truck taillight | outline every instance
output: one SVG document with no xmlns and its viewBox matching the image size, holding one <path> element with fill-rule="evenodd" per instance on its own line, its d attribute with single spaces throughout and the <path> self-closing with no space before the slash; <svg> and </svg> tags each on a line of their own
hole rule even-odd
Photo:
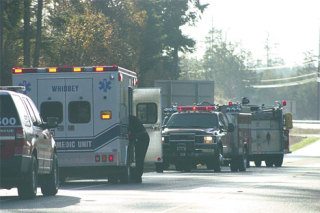
<svg viewBox="0 0 320 213">
<path fill-rule="evenodd" d="M 23 154 L 23 150 L 25 143 L 25 134 L 23 128 L 22 129 L 21 127 L 16 129 L 15 140 L 15 155 L 18 155 Z"/>
</svg>

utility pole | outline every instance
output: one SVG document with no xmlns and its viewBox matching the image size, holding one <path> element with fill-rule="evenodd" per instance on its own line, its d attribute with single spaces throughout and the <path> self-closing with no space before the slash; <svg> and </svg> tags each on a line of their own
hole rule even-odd
<svg viewBox="0 0 320 213">
<path fill-rule="evenodd" d="M 319 29 L 319 43 L 318 58 L 318 62 L 317 77 L 317 92 L 318 96 L 317 101 L 318 101 L 317 108 L 318 108 L 317 113 L 318 111 L 317 115 L 317 119 L 320 120 L 320 26 Z"/>
</svg>

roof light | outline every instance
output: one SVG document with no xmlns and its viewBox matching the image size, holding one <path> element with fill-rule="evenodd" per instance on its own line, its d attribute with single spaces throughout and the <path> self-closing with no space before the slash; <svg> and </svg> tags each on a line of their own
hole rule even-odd
<svg viewBox="0 0 320 213">
<path fill-rule="evenodd" d="M 282 106 L 286 106 L 287 104 L 286 100 L 282 100 Z"/>
<path fill-rule="evenodd" d="M 22 73 L 22 69 L 20 68 L 14 68 L 14 73 Z"/>
<path fill-rule="evenodd" d="M 101 72 L 104 71 L 104 67 L 95 67 L 95 71 L 97 72 Z"/>
<path fill-rule="evenodd" d="M 55 67 L 49 67 L 48 71 L 49 73 L 53 73 L 57 72 L 57 68 Z"/>
<path fill-rule="evenodd" d="M 74 67 L 73 70 L 73 72 L 81 72 L 81 67 Z"/>
<path fill-rule="evenodd" d="M 214 111 L 216 109 L 215 106 L 178 106 L 177 109 L 179 112 L 186 111 Z"/>
</svg>

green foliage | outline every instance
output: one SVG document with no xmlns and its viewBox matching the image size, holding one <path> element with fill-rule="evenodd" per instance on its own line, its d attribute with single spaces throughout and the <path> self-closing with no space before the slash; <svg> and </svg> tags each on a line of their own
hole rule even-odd
<svg viewBox="0 0 320 213">
<path fill-rule="evenodd" d="M 320 140 L 320 138 L 314 137 L 310 137 L 312 138 L 307 138 L 303 140 L 300 142 L 296 143 L 291 146 L 290 147 L 290 151 L 292 151 L 293 152 L 298 150 L 317 141 Z"/>
<path fill-rule="evenodd" d="M 223 39 L 221 30 L 212 29 L 209 33 L 209 35 L 206 39 L 206 43 L 207 45 L 205 54 L 203 60 L 203 65 L 205 72 L 205 79 L 215 80 L 215 91 L 224 95 L 228 100 L 233 99 L 241 97 L 246 95 L 245 81 L 252 73 L 246 68 L 245 64 L 247 59 L 249 55 L 244 51 L 237 52 L 238 48 L 235 44 L 229 43 Z"/>
</svg>

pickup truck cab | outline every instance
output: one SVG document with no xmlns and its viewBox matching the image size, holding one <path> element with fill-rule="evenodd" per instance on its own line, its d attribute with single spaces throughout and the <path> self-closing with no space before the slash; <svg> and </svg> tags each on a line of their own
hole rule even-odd
<svg viewBox="0 0 320 213">
<path fill-rule="evenodd" d="M 233 130 L 234 126 L 229 123 L 225 115 L 220 112 L 216 111 L 214 106 L 186 106 L 182 107 L 178 107 L 178 112 L 172 114 L 167 122 L 163 127 L 162 135 L 164 162 L 164 168 L 168 168 L 169 164 L 174 164 L 177 171 L 189 171 L 197 166 L 198 164 L 202 164 L 206 165 L 207 169 L 212 169 L 216 172 L 220 172 L 223 161 L 223 156 L 224 150 L 228 145 L 228 135 L 230 135 Z"/>
</svg>

